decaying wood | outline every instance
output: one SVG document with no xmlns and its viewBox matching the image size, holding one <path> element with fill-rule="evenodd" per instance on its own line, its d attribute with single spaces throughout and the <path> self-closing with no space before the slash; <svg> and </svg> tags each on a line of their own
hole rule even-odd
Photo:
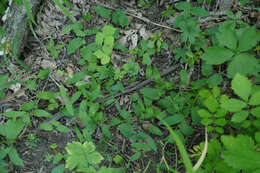
<svg viewBox="0 0 260 173">
<path fill-rule="evenodd" d="M 26 39 L 29 32 L 28 21 L 29 19 L 26 13 L 26 11 L 24 5 L 17 5 L 13 2 L 6 15 L 6 20 L 5 20 L 2 28 L 8 33 L 4 36 L 0 36 L 0 39 L 1 43 L 9 42 L 11 46 L 13 42 L 16 36 L 17 39 L 17 43 L 16 45 L 17 49 L 16 54 L 18 57 L 20 56 L 25 44 Z M 33 13 L 34 14 L 35 14 L 42 0 L 28 0 Z"/>
</svg>

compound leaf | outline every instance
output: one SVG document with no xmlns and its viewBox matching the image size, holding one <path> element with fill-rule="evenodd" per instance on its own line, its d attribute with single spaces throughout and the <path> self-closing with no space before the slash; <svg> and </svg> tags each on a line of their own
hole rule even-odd
<svg viewBox="0 0 260 173">
<path fill-rule="evenodd" d="M 212 46 L 214 47 L 209 47 L 201 57 L 204 61 L 205 60 L 207 64 L 216 65 L 221 64 L 229 60 L 233 56 L 233 52 L 230 50 L 222 47 Z"/>
</svg>

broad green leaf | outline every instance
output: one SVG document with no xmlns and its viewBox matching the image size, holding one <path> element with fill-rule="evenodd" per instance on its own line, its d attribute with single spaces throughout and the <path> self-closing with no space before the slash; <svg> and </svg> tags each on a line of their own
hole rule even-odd
<svg viewBox="0 0 260 173">
<path fill-rule="evenodd" d="M 151 124 L 149 124 L 149 132 L 156 135 L 161 136 L 163 134 L 161 130 L 157 127 Z"/>
<path fill-rule="evenodd" d="M 52 169 L 51 173 L 64 173 L 65 169 L 65 165 L 63 164 L 61 164 L 57 166 Z"/>
<path fill-rule="evenodd" d="M 226 150 L 222 152 L 222 157 L 226 163 L 234 168 L 240 169 L 244 172 L 246 171 L 253 172 L 253 170 L 260 169 L 260 159 L 259 161 L 260 156 L 260 152 L 256 151 L 255 152 L 255 147 L 254 142 L 251 137 L 243 135 L 238 135 L 237 137 L 229 136 L 221 136 L 221 140 L 225 146 Z"/>
<path fill-rule="evenodd" d="M 140 91 L 140 93 L 144 95 L 146 97 L 152 100 L 158 100 L 163 93 L 162 92 L 160 89 L 152 88 L 142 88 Z"/>
<path fill-rule="evenodd" d="M 16 149 L 12 146 L 11 147 L 9 151 L 8 155 L 12 163 L 13 163 L 18 166 L 24 166 L 23 160 L 20 158 L 18 153 Z"/>
<path fill-rule="evenodd" d="M 36 101 L 34 102 L 30 102 L 26 103 L 21 106 L 21 110 L 26 111 L 27 111 L 37 108 L 37 102 Z"/>
<path fill-rule="evenodd" d="M 104 65 L 109 63 L 110 61 L 110 57 L 102 51 L 101 50 L 97 50 L 94 54 L 96 56 L 100 59 L 101 59 L 101 64 Z"/>
<path fill-rule="evenodd" d="M 188 74 L 187 70 L 182 69 L 180 73 L 181 81 L 182 84 L 185 85 L 187 84 L 188 80 Z"/>
<path fill-rule="evenodd" d="M 104 46 L 113 46 L 114 44 L 114 37 L 112 36 L 106 36 L 104 40 Z"/>
<path fill-rule="evenodd" d="M 192 5 L 188 2 L 180 2 L 175 5 L 175 6 L 178 10 L 182 10 L 187 11 L 185 10 L 190 10 L 191 6 Z"/>
<path fill-rule="evenodd" d="M 231 83 L 232 88 L 235 93 L 245 101 L 247 101 L 249 96 L 251 92 L 252 85 L 250 80 L 248 80 L 248 78 L 238 73 L 237 73 Z"/>
<path fill-rule="evenodd" d="M 216 65 L 221 64 L 229 60 L 230 60 L 234 53 L 230 50 L 222 47 L 212 46 L 214 47 L 209 47 L 201 57 L 201 59 L 205 60 L 207 64 Z"/>
<path fill-rule="evenodd" d="M 93 8 L 96 13 L 102 17 L 107 18 L 105 19 L 109 19 L 111 15 L 111 14 L 110 10 L 107 10 L 106 8 L 99 6 L 97 6 Z"/>
<path fill-rule="evenodd" d="M 50 72 L 50 69 L 48 68 L 49 69 L 45 69 L 41 70 L 37 76 L 39 79 L 43 80 L 47 78 Z"/>
<path fill-rule="evenodd" d="M 192 7 L 191 9 L 191 13 L 196 16 L 202 17 L 206 17 L 209 16 L 209 12 L 203 8 L 199 7 Z"/>
<path fill-rule="evenodd" d="M 140 150 L 145 151 L 151 151 L 152 149 L 150 146 L 144 143 L 132 143 L 131 146 L 132 147 L 140 151 Z"/>
<path fill-rule="evenodd" d="M 5 115 L 7 117 L 11 118 L 15 120 L 19 117 L 23 117 L 27 115 L 25 114 L 29 114 L 27 112 L 23 111 L 6 111 L 8 112 L 4 112 L 3 115 Z"/>
<path fill-rule="evenodd" d="M 164 119 L 165 122 L 170 126 L 177 124 L 183 121 L 184 119 L 184 115 L 180 114 L 175 114 L 177 115 L 170 116 Z M 159 123 L 162 124 L 162 122 Z"/>
<path fill-rule="evenodd" d="M 37 108 L 34 112 L 34 116 L 38 117 L 42 117 L 51 118 L 52 116 L 53 115 L 48 112 L 44 110 L 38 109 Z"/>
<path fill-rule="evenodd" d="M 104 37 L 105 37 L 103 33 L 99 32 L 97 32 L 95 39 L 95 43 L 99 45 L 102 45 L 103 43 Z"/>
<path fill-rule="evenodd" d="M 236 99 L 229 99 L 225 101 L 221 104 L 221 107 L 231 112 L 236 112 L 240 111 L 248 105 L 244 102 L 240 100 Z"/>
<path fill-rule="evenodd" d="M 223 79 L 221 74 L 215 73 L 217 74 L 212 75 L 207 81 L 209 87 L 212 88 L 217 86 L 221 84 Z"/>
<path fill-rule="evenodd" d="M 84 40 L 80 38 L 75 38 L 71 40 L 68 45 L 67 50 L 69 55 L 73 53 L 76 53 L 74 52 L 84 44 L 86 43 L 85 40 Z"/>
<path fill-rule="evenodd" d="M 102 30 L 103 34 L 106 36 L 113 36 L 115 34 L 116 30 L 112 25 L 105 25 Z"/>
<path fill-rule="evenodd" d="M 102 166 L 98 171 L 97 173 L 125 173 L 125 168 L 112 168 L 108 167 L 110 168 L 104 167 Z"/>
<path fill-rule="evenodd" d="M 117 154 L 113 159 L 113 161 L 117 164 L 123 164 L 124 162 L 124 161 L 123 157 Z"/>
<path fill-rule="evenodd" d="M 247 118 L 249 114 L 249 112 L 245 110 L 243 110 L 238 112 L 237 112 L 232 115 L 231 121 L 236 123 L 240 123 L 247 119 Z"/>
<path fill-rule="evenodd" d="M 65 167 L 71 170 L 75 169 L 76 167 L 76 170 L 81 170 L 85 168 L 85 169 L 89 167 L 89 164 L 95 165 L 99 163 L 104 159 L 99 152 L 95 151 L 95 147 L 93 143 L 91 142 L 87 142 L 87 141 L 83 144 L 82 144 L 79 142 L 73 142 L 68 144 L 65 148 L 68 153 L 68 156 L 66 160 L 66 165 Z"/>
<path fill-rule="evenodd" d="M 127 123 L 126 123 L 119 125 L 120 134 L 121 132 L 126 138 L 130 138 L 132 135 L 134 129 L 132 125 Z"/>
<path fill-rule="evenodd" d="M 148 53 L 144 53 L 143 55 L 142 64 L 147 65 L 151 65 L 151 61 L 150 56 Z"/>
<path fill-rule="evenodd" d="M 204 62 L 203 62 L 201 66 L 201 71 L 204 76 L 209 76 L 211 73 L 212 75 L 213 69 L 212 65 L 208 64 Z"/>
<path fill-rule="evenodd" d="M 65 106 L 67 110 L 70 114 L 72 117 L 74 114 L 74 110 L 73 106 L 71 102 L 67 96 L 65 87 L 62 85 L 60 85 L 60 93 L 64 101 L 65 105 Z"/>
<path fill-rule="evenodd" d="M 257 33 L 256 27 L 250 27 L 246 29 L 244 29 L 244 30 L 240 36 L 239 37 L 238 51 L 247 51 L 251 49 L 255 46 L 256 46 L 259 40 L 260 40 L 260 36 L 258 31 Z"/>
<path fill-rule="evenodd" d="M 239 54 L 235 56 L 233 60 L 232 60 L 228 66 L 227 71 L 228 77 L 232 78 L 237 74 L 235 73 L 239 73 L 242 75 L 256 75 L 260 68 L 259 67 L 259 63 L 257 59 L 253 56 L 249 54 L 243 53 L 244 54 Z"/>
<path fill-rule="evenodd" d="M 4 136 L 9 140 L 13 140 L 17 138 L 18 134 L 19 135 L 23 128 L 25 124 L 24 123 L 21 119 L 15 121 L 9 120 L 5 123 L 6 124 L 0 126 L 0 134 Z"/>
<path fill-rule="evenodd" d="M 199 111 L 198 109 L 198 114 L 199 114 L 201 118 L 208 118 L 212 117 L 212 114 L 208 112 L 208 111 L 204 109 L 200 109 Z"/>
<path fill-rule="evenodd" d="M 249 104 L 252 105 L 260 105 L 260 91 L 257 92 L 251 95 L 251 97 L 249 101 Z"/>
<path fill-rule="evenodd" d="M 53 121 L 50 123 L 56 127 L 56 131 L 57 129 L 60 133 L 61 132 L 65 133 L 70 132 L 70 129 L 60 123 L 61 122 L 55 121 Z"/>
<path fill-rule="evenodd" d="M 257 143 L 260 143 L 260 132 L 259 131 L 255 133 L 255 139 Z"/>
<path fill-rule="evenodd" d="M 102 124 L 101 127 L 103 133 L 106 137 L 111 138 L 112 138 L 112 136 L 108 126 L 104 124 Z"/>
<path fill-rule="evenodd" d="M 120 10 L 118 10 L 112 14 L 112 22 L 116 24 L 119 24 L 123 27 L 125 27 L 129 25 L 129 21 L 127 17 L 123 11 L 119 9 Z"/>
<path fill-rule="evenodd" d="M 236 33 L 232 26 L 228 25 L 229 26 L 224 28 L 226 29 L 220 30 L 222 31 L 216 34 L 216 35 L 219 42 L 221 44 L 233 50 L 235 50 L 237 46 L 238 39 L 237 38 Z"/>
<path fill-rule="evenodd" d="M 260 106 L 257 107 L 252 109 L 251 109 L 250 113 L 255 116 L 255 117 L 260 118 Z"/>
<path fill-rule="evenodd" d="M 52 131 L 53 130 L 53 126 L 51 124 L 47 123 L 41 123 L 39 127 L 44 130 L 48 131 Z"/>
<path fill-rule="evenodd" d="M 206 106 L 211 113 L 212 111 L 212 113 L 217 111 L 217 110 L 219 106 L 217 99 L 212 96 L 210 96 L 205 100 L 203 102 L 204 106 Z"/>
</svg>

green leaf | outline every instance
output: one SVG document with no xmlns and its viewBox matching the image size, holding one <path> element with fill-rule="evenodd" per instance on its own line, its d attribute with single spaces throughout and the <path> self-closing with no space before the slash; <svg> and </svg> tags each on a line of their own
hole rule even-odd
<svg viewBox="0 0 260 173">
<path fill-rule="evenodd" d="M 39 127 L 40 128 L 47 131 L 52 131 L 53 130 L 53 126 L 51 124 L 47 123 L 41 123 Z"/>
<path fill-rule="evenodd" d="M 259 32 L 256 31 L 256 27 L 251 27 L 244 29 L 244 30 L 240 36 L 239 37 L 238 51 L 247 51 L 251 49 L 255 46 L 256 46 L 257 43 L 260 39 Z"/>
<path fill-rule="evenodd" d="M 51 173 L 64 173 L 65 169 L 64 164 L 61 164 L 52 169 Z"/>
<path fill-rule="evenodd" d="M 9 140 L 14 140 L 19 135 L 23 128 L 25 124 L 24 123 L 21 119 L 15 121 L 9 120 L 5 123 L 6 124 L 0 126 L 0 134 L 4 136 Z"/>
<path fill-rule="evenodd" d="M 16 149 L 12 146 L 11 147 L 9 151 L 8 155 L 12 163 L 13 163 L 18 166 L 24 166 L 23 160 L 20 158 L 18 153 Z"/>
<path fill-rule="evenodd" d="M 249 54 L 243 53 L 244 54 L 239 54 L 234 57 L 234 58 L 228 66 L 227 71 L 228 77 L 232 78 L 237 74 L 235 73 L 239 73 L 242 75 L 246 75 L 250 74 L 252 75 L 256 75 L 260 68 L 259 67 L 259 63 L 257 59 L 253 56 Z"/>
<path fill-rule="evenodd" d="M 80 38 L 75 38 L 71 40 L 68 45 L 67 50 L 69 55 L 73 53 L 84 44 L 86 43 L 85 40 L 84 40 Z"/>
<path fill-rule="evenodd" d="M 185 10 L 190 10 L 191 6 L 192 5 L 188 2 L 180 2 L 175 5 L 175 6 L 178 10 L 182 10 L 187 11 Z"/>
<path fill-rule="evenodd" d="M 46 79 L 48 76 L 50 72 L 50 69 L 44 69 L 40 71 L 37 77 L 42 80 Z"/>
<path fill-rule="evenodd" d="M 255 117 L 260 118 L 260 106 L 257 107 L 252 109 L 251 109 L 250 113 L 255 116 Z"/>
<path fill-rule="evenodd" d="M 106 36 L 104 40 L 104 46 L 113 46 L 114 44 L 114 37 L 112 36 Z"/>
<path fill-rule="evenodd" d="M 95 147 L 93 143 L 91 142 L 87 142 L 87 141 L 83 144 L 82 144 L 79 142 L 73 142 L 68 144 L 65 148 L 68 153 L 68 156 L 66 160 L 66 165 L 65 167 L 71 170 L 75 169 L 76 167 L 76 170 L 83 170 L 85 167 L 85 169 L 89 167 L 89 164 L 95 165 L 99 163 L 104 159 L 99 152 L 95 151 Z"/>
<path fill-rule="evenodd" d="M 70 129 L 60 123 L 61 122 L 55 121 L 53 121 L 50 123 L 56 127 L 56 131 L 57 129 L 60 133 L 61 132 L 65 133 L 70 132 Z"/>
<path fill-rule="evenodd" d="M 180 73 L 181 81 L 182 84 L 185 85 L 187 84 L 188 80 L 188 74 L 187 70 L 182 69 Z"/>
<path fill-rule="evenodd" d="M 237 46 L 238 39 L 237 38 L 236 33 L 233 27 L 229 25 L 228 25 L 221 30 L 221 32 L 217 33 L 216 36 L 220 44 L 221 44 L 233 50 L 235 50 Z"/>
<path fill-rule="evenodd" d="M 113 159 L 113 160 L 115 163 L 116 164 L 123 164 L 124 162 L 124 161 L 123 157 L 117 154 Z"/>
<path fill-rule="evenodd" d="M 255 151 L 255 147 L 254 142 L 251 137 L 243 135 L 238 135 L 237 137 L 229 136 L 221 136 L 221 140 L 223 143 L 226 149 L 222 154 L 222 157 L 227 164 L 233 168 L 242 169 L 243 172 L 253 172 L 253 170 L 258 169 L 260 168 L 260 159 L 259 161 L 260 156 L 260 152 Z"/>
<path fill-rule="evenodd" d="M 132 135 L 134 129 L 132 125 L 127 123 L 123 123 L 125 124 L 120 124 L 119 127 L 120 133 L 122 133 L 126 138 L 130 138 Z"/>
<path fill-rule="evenodd" d="M 113 36 L 115 34 L 116 30 L 112 25 L 105 25 L 102 30 L 103 34 L 106 36 Z"/>
<path fill-rule="evenodd" d="M 107 18 L 105 19 L 109 19 L 111 15 L 111 14 L 110 10 L 107 10 L 106 8 L 99 6 L 94 7 L 93 9 L 96 13 L 102 17 Z"/>
<path fill-rule="evenodd" d="M 116 24 L 119 24 L 123 27 L 125 27 L 129 25 L 129 21 L 127 17 L 123 11 L 119 9 L 120 10 L 118 10 L 112 14 L 112 22 Z"/>
<path fill-rule="evenodd" d="M 93 54 L 96 56 L 100 59 L 101 59 L 101 64 L 104 65 L 109 63 L 110 61 L 110 57 L 103 52 L 104 51 L 98 50 Z"/>
<path fill-rule="evenodd" d="M 151 151 L 152 148 L 148 145 L 144 143 L 132 143 L 131 146 L 132 147 L 138 150 L 149 151 Z"/>
<path fill-rule="evenodd" d="M 217 86 L 220 85 L 223 80 L 222 75 L 220 74 L 215 73 L 217 74 L 212 75 L 207 81 L 209 87 L 212 88 Z"/>
<path fill-rule="evenodd" d="M 105 37 L 103 33 L 99 32 L 97 32 L 95 39 L 95 43 L 99 45 L 102 45 L 103 43 L 104 37 Z"/>
<path fill-rule="evenodd" d="M 199 114 L 201 118 L 208 118 L 212 117 L 212 114 L 208 112 L 208 111 L 204 109 L 200 109 L 199 111 L 198 109 L 198 114 Z"/>
<path fill-rule="evenodd" d="M 206 106 L 207 107 L 209 111 L 213 113 L 214 112 L 216 112 L 219 107 L 219 105 L 217 99 L 212 96 L 210 96 L 205 100 L 203 102 L 204 106 Z"/>
<path fill-rule="evenodd" d="M 180 114 L 177 114 L 173 116 L 170 116 L 164 119 L 165 122 L 170 126 L 177 124 L 183 121 L 184 119 L 184 115 Z M 162 122 L 159 123 L 162 124 Z"/>
<path fill-rule="evenodd" d="M 231 112 L 236 112 L 240 111 L 248 105 L 244 102 L 240 100 L 236 99 L 229 99 L 225 101 L 221 104 L 221 107 Z"/>
<path fill-rule="evenodd" d="M 256 92 L 252 94 L 250 99 L 249 102 L 250 105 L 260 105 L 260 91 Z"/>
<path fill-rule="evenodd" d="M 248 78 L 238 73 L 237 73 L 231 83 L 232 88 L 235 93 L 241 98 L 245 101 L 247 101 L 249 96 L 251 92 L 252 85 L 250 80 L 248 80 Z"/>
<path fill-rule="evenodd" d="M 203 8 L 199 7 L 192 7 L 191 9 L 191 13 L 196 16 L 201 17 L 205 17 L 209 16 L 209 12 Z"/>
<path fill-rule="evenodd" d="M 157 127 L 151 124 L 149 124 L 149 132 L 156 135 L 161 136 L 163 134 L 161 130 Z"/>
<path fill-rule="evenodd" d="M 32 11 L 30 7 L 30 4 L 28 0 L 23 0 L 26 12 L 26 13 L 31 21 L 33 22 L 33 24 L 37 25 L 34 19 Z"/>
<path fill-rule="evenodd" d="M 34 116 L 38 117 L 42 117 L 51 118 L 52 116 L 53 115 L 48 112 L 44 110 L 38 109 L 37 108 L 34 112 Z"/>
<path fill-rule="evenodd" d="M 146 97 L 152 100 L 158 100 L 163 93 L 162 92 L 160 89 L 152 88 L 142 88 L 140 91 L 140 93 L 144 95 Z"/>
<path fill-rule="evenodd" d="M 26 111 L 28 111 L 34 109 L 38 107 L 36 100 L 35 102 L 30 102 L 26 103 L 21 106 L 21 110 Z"/>
<path fill-rule="evenodd" d="M 247 118 L 249 114 L 249 112 L 245 110 L 244 110 L 234 113 L 231 119 L 232 122 L 236 123 L 240 123 L 247 119 Z"/>
<path fill-rule="evenodd" d="M 212 46 L 214 47 L 209 47 L 201 57 L 201 59 L 205 60 L 207 64 L 216 65 L 221 64 L 231 59 L 231 57 L 235 54 L 230 50 L 222 47 Z"/>
<path fill-rule="evenodd" d="M 65 106 L 67 110 L 70 114 L 72 117 L 74 114 L 74 110 L 73 106 L 71 102 L 67 96 L 66 94 L 66 90 L 64 86 L 62 85 L 60 85 L 60 93 L 64 101 L 65 105 Z"/>
</svg>

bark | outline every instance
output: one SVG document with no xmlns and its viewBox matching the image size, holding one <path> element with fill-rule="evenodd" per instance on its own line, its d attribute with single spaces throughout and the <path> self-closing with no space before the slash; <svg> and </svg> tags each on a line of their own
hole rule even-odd
<svg viewBox="0 0 260 173">
<path fill-rule="evenodd" d="M 13 2 L 12 4 L 9 8 L 6 18 L 2 27 L 7 33 L 7 35 L 1 36 L 0 35 L 0 39 L 1 43 L 9 42 L 11 46 L 16 36 L 17 41 L 16 48 L 16 55 L 19 57 L 24 47 L 24 44 L 26 40 L 29 30 L 28 21 L 29 19 L 26 13 L 26 11 L 24 5 L 17 5 Z M 40 5 L 42 0 L 28 0 L 33 13 L 33 15 L 35 15 L 39 6 Z M 14 53 L 15 53 L 15 52 L 11 52 Z"/>
</svg>

